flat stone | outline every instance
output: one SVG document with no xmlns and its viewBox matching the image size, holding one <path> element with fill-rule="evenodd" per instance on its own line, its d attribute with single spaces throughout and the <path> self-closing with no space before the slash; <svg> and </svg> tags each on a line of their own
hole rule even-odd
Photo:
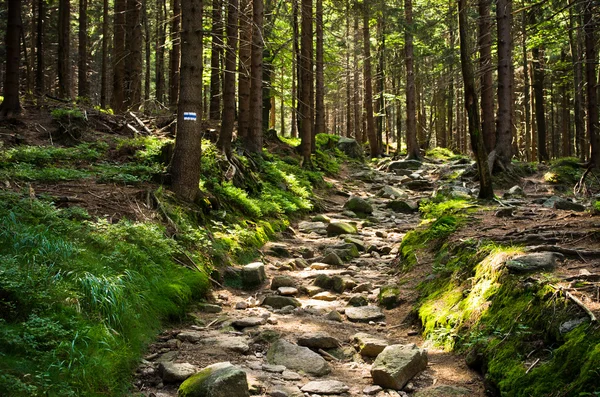
<svg viewBox="0 0 600 397">
<path fill-rule="evenodd" d="M 155 360 L 157 363 L 166 362 L 172 362 L 176 360 L 179 354 L 178 351 L 169 351 L 167 352 L 162 354 Z"/>
<path fill-rule="evenodd" d="M 346 234 L 357 234 L 358 232 L 355 226 L 349 223 L 343 222 L 332 222 L 327 225 L 326 230 L 328 236 L 334 236 Z"/>
<path fill-rule="evenodd" d="M 298 294 L 298 289 L 293 287 L 279 287 L 278 290 L 277 290 L 280 295 L 285 296 L 294 296 Z"/>
<path fill-rule="evenodd" d="M 262 370 L 273 373 L 283 373 L 286 369 L 286 367 L 282 365 L 262 364 Z"/>
<path fill-rule="evenodd" d="M 371 375 L 373 379 L 373 383 L 387 389 L 400 390 L 416 375 L 427 367 L 427 352 L 423 349 L 419 349 L 415 344 L 410 345 L 391 345 L 386 347 L 377 357 L 371 368 Z"/>
<path fill-rule="evenodd" d="M 359 349 L 359 353 L 363 356 L 368 357 L 377 357 L 389 344 L 387 341 L 365 333 L 358 333 L 353 336 L 353 340 L 357 343 Z"/>
<path fill-rule="evenodd" d="M 421 161 L 415 160 L 401 160 L 397 161 L 394 161 L 390 163 L 387 167 L 387 172 L 391 172 L 395 170 L 415 170 L 419 169 L 422 165 Z"/>
<path fill-rule="evenodd" d="M 414 202 L 410 201 L 398 200 L 393 200 L 386 204 L 385 208 L 391 209 L 393 211 L 399 213 L 406 213 L 404 214 L 413 213 L 418 211 L 418 204 Z"/>
<path fill-rule="evenodd" d="M 197 306 L 199 311 L 207 313 L 218 313 L 222 311 L 222 307 L 218 305 L 205 303 L 198 303 Z"/>
<path fill-rule="evenodd" d="M 507 208 L 502 208 L 498 210 L 495 214 L 496 217 L 501 218 L 511 217 L 513 216 L 514 208 L 510 207 L 505 207 Z"/>
<path fill-rule="evenodd" d="M 302 232 L 306 232 L 308 233 L 322 229 L 325 229 L 327 226 L 327 224 L 323 222 L 313 222 L 303 221 L 298 224 L 298 229 Z"/>
<path fill-rule="evenodd" d="M 312 296 L 312 299 L 324 301 L 333 301 L 337 300 L 337 295 L 334 294 L 328 291 L 325 291 Z"/>
<path fill-rule="evenodd" d="M 233 321 L 231 325 L 236 328 L 242 328 L 258 326 L 266 324 L 267 320 L 266 318 L 260 317 L 245 317 Z"/>
<path fill-rule="evenodd" d="M 354 288 L 353 287 L 353 292 L 359 293 L 362 292 L 370 292 L 373 288 L 373 287 L 372 283 L 368 282 L 359 284 Z"/>
<path fill-rule="evenodd" d="M 275 309 L 281 309 L 286 306 L 301 307 L 301 303 L 296 299 L 292 297 L 284 296 L 270 295 L 265 297 L 262 303 L 262 306 L 270 306 Z"/>
<path fill-rule="evenodd" d="M 413 181 L 409 181 L 404 184 L 406 186 L 410 189 L 419 191 L 424 190 L 428 190 L 432 188 L 433 186 L 431 182 L 427 180 L 411 180 Z"/>
<path fill-rule="evenodd" d="M 288 258 L 292 255 L 285 244 L 276 243 L 272 243 L 272 242 L 267 244 L 265 248 L 267 251 L 267 253 L 277 257 L 284 258 Z"/>
<path fill-rule="evenodd" d="M 242 267 L 241 277 L 242 279 L 242 283 L 245 288 L 253 288 L 259 286 L 265 282 L 266 278 L 265 268 L 263 263 L 259 262 L 255 262 L 249 264 Z"/>
<path fill-rule="evenodd" d="M 320 394 L 327 395 L 340 394 L 345 393 L 349 391 L 349 387 L 343 383 L 339 381 L 333 380 L 327 380 L 323 381 L 312 381 L 303 386 L 301 389 L 303 392 Z"/>
<path fill-rule="evenodd" d="M 384 314 L 379 307 L 375 306 L 363 306 L 359 307 L 347 307 L 345 313 L 350 321 L 359 322 L 363 322 L 376 321 L 385 318 Z"/>
<path fill-rule="evenodd" d="M 178 390 L 178 397 L 249 397 L 249 389 L 246 374 L 244 371 L 228 362 L 217 363 L 204 368 L 181 384 Z"/>
<path fill-rule="evenodd" d="M 301 371 L 308 374 L 316 376 L 322 376 L 328 374 L 331 370 L 327 362 L 318 354 L 306 347 L 301 347 L 281 339 L 272 344 L 267 354 L 267 359 L 270 364 L 283 365 L 292 370 L 297 371 Z"/>
<path fill-rule="evenodd" d="M 312 222 L 317 222 L 330 223 L 331 221 L 331 219 L 327 216 L 323 214 L 318 214 L 311 219 Z"/>
<path fill-rule="evenodd" d="M 345 203 L 343 207 L 344 209 L 352 211 L 356 213 L 366 214 L 370 214 L 373 212 L 373 208 L 371 204 L 366 200 L 360 197 L 354 196 L 349 198 L 349 200 Z"/>
<path fill-rule="evenodd" d="M 398 199 L 407 197 L 408 195 L 406 191 L 399 189 L 396 188 L 392 186 L 384 186 L 377 194 L 377 196 L 389 199 Z"/>
<path fill-rule="evenodd" d="M 362 306 L 368 306 L 368 301 L 366 297 L 362 295 L 353 295 L 349 300 L 347 305 L 357 307 Z"/>
<path fill-rule="evenodd" d="M 206 338 L 201 342 L 206 345 L 217 346 L 221 347 L 222 349 L 231 351 L 243 354 L 247 354 L 250 349 L 247 339 L 244 337 L 223 335 L 219 335 L 221 336 Z"/>
<path fill-rule="evenodd" d="M 368 385 L 370 386 L 366 386 L 363 390 L 363 394 L 370 395 L 375 395 L 383 390 L 383 388 L 377 385 Z"/>
<path fill-rule="evenodd" d="M 278 275 L 274 277 L 273 277 L 271 281 L 271 290 L 278 290 L 278 288 L 283 287 L 295 287 L 296 283 L 294 279 L 293 278 L 286 276 Z"/>
<path fill-rule="evenodd" d="M 573 319 L 562 323 L 559 327 L 559 332 L 562 334 L 568 333 L 574 329 L 579 325 L 587 321 L 588 317 L 580 317 L 582 318 Z"/>
<path fill-rule="evenodd" d="M 532 253 L 514 257 L 506 262 L 506 267 L 513 273 L 523 273 L 539 271 L 552 271 L 556 266 L 556 259 L 563 259 L 563 255 L 555 252 L 541 252 L 537 253 Z"/>
<path fill-rule="evenodd" d="M 269 397 L 304 397 L 304 393 L 296 386 L 284 385 L 273 385 L 269 392 Z"/>
<path fill-rule="evenodd" d="M 324 332 L 315 332 L 313 333 L 308 333 L 298 337 L 297 343 L 299 346 L 303 346 L 315 349 L 325 349 L 336 348 L 342 344 L 335 338 Z"/>
<path fill-rule="evenodd" d="M 341 322 L 343 321 L 343 318 L 341 314 L 336 310 L 333 310 L 326 314 L 325 318 L 332 321 Z"/>
<path fill-rule="evenodd" d="M 287 381 L 297 381 L 302 379 L 302 376 L 299 374 L 295 372 L 287 370 L 286 370 L 282 372 L 282 378 Z"/>
<path fill-rule="evenodd" d="M 525 197 L 525 193 L 522 187 L 515 185 L 505 192 L 503 196 L 504 198 L 519 197 Z"/>
<path fill-rule="evenodd" d="M 189 363 L 182 363 L 164 362 L 160 362 L 158 369 L 160 376 L 165 383 L 174 383 L 181 382 L 185 380 L 197 372 L 197 368 Z"/>
<path fill-rule="evenodd" d="M 310 265 L 310 269 L 315 270 L 325 270 L 329 268 L 330 266 L 330 265 L 325 263 L 319 262 L 315 262 Z"/>
<path fill-rule="evenodd" d="M 436 385 L 438 386 L 433 386 L 417 391 L 414 395 L 414 397 L 468 397 L 473 395 L 473 391 L 463 387 L 454 386 L 446 385 Z"/>
<path fill-rule="evenodd" d="M 183 342 L 196 343 L 203 339 L 206 335 L 202 333 L 197 331 L 182 331 L 177 335 L 177 339 Z"/>
<path fill-rule="evenodd" d="M 343 240 L 347 243 L 349 243 L 355 245 L 358 251 L 360 251 L 364 252 L 366 249 L 365 242 L 356 238 L 351 237 L 347 237 Z"/>
<path fill-rule="evenodd" d="M 308 285 L 310 286 L 306 286 L 302 287 L 303 291 L 310 297 L 314 296 L 324 291 L 323 290 L 321 287 L 320 287 L 312 285 Z"/>
</svg>

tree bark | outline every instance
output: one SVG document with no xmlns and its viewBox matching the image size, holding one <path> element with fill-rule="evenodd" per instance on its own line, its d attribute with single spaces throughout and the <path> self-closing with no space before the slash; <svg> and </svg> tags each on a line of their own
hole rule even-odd
<svg viewBox="0 0 600 397">
<path fill-rule="evenodd" d="M 479 198 L 484 199 L 493 199 L 494 195 L 490 170 L 488 164 L 487 154 L 482 133 L 480 127 L 478 98 L 475 87 L 475 77 L 472 62 L 470 58 L 471 53 L 468 41 L 468 34 L 466 0 L 459 0 L 458 3 L 461 64 L 464 83 L 465 99 L 465 105 L 468 115 L 469 133 L 470 133 L 472 149 L 476 157 L 480 185 Z"/>
<path fill-rule="evenodd" d="M 365 89 L 364 100 L 364 104 L 366 113 L 367 135 L 369 140 L 370 156 L 373 158 L 379 156 L 379 148 L 377 134 L 375 128 L 373 105 L 372 71 L 371 65 L 370 34 L 370 29 L 369 24 L 370 20 L 369 5 L 365 2 L 363 5 L 363 29 L 364 61 L 364 85 Z"/>
<path fill-rule="evenodd" d="M 21 0 L 12 0 L 8 2 L 7 25 L 5 40 L 6 52 L 6 70 L 3 95 L 5 96 L 0 106 L 0 118 L 10 118 L 19 114 L 21 109 L 19 94 L 20 43 L 19 36 L 22 28 L 21 11 Z"/>
<path fill-rule="evenodd" d="M 58 31 L 58 69 L 59 91 L 59 97 L 64 98 L 71 98 L 71 77 L 70 52 L 70 0 L 59 0 Z"/>
<path fill-rule="evenodd" d="M 301 139 L 301 151 L 303 158 L 303 165 L 307 168 L 311 163 L 312 127 L 310 112 L 311 102 L 310 97 L 310 93 L 313 80 L 311 64 L 312 64 L 313 50 L 312 44 L 313 36 L 312 0 L 302 0 L 301 5 L 301 46 L 300 50 L 301 54 L 300 63 L 301 76 L 299 85 L 300 87 L 299 104 L 300 108 L 298 115 Z"/>
<path fill-rule="evenodd" d="M 496 130 L 497 140 L 495 147 L 497 160 L 502 169 L 509 166 L 512 158 L 512 143 L 513 111 L 512 107 L 513 101 L 513 86 L 512 53 L 513 43 L 511 31 L 512 23 L 512 0 L 498 0 L 496 9 L 498 38 L 498 114 Z"/>
<path fill-rule="evenodd" d="M 359 68 L 360 42 L 359 25 L 357 3 L 355 0 L 354 7 L 354 19 L 353 23 L 354 41 L 354 62 L 353 85 L 354 97 L 353 95 L 354 117 L 353 121 L 354 125 L 355 137 L 359 144 L 364 143 L 361 121 L 360 103 L 359 82 Z"/>
<path fill-rule="evenodd" d="M 252 10 L 253 14 L 253 28 L 252 37 L 250 81 L 250 120 L 249 131 L 246 147 L 250 153 L 261 153 L 263 144 L 263 89 L 262 85 L 263 73 L 263 51 L 264 47 L 263 36 L 264 7 L 263 0 L 253 0 Z"/>
<path fill-rule="evenodd" d="M 87 19 L 88 0 L 79 0 L 79 34 L 78 57 L 78 96 L 84 98 L 89 96 L 88 90 L 87 67 L 87 37 L 88 33 L 87 29 L 88 17 Z"/>
<path fill-rule="evenodd" d="M 587 124 L 588 136 L 590 140 L 591 150 L 590 165 L 596 168 L 600 167 L 600 124 L 597 96 L 596 77 L 596 64 L 598 61 L 595 44 L 596 19 L 594 16 L 596 6 L 594 0 L 588 0 L 583 4 L 584 10 L 583 15 L 583 19 L 585 46 L 585 65 L 587 104 L 587 114 L 588 112 Z"/>
<path fill-rule="evenodd" d="M 125 39 L 126 35 L 125 20 L 125 15 L 127 7 L 127 0 L 114 0 L 114 31 L 113 35 L 114 40 L 113 49 L 113 91 L 111 101 L 111 106 L 114 111 L 118 113 L 123 111 L 125 107 L 125 60 L 126 54 Z"/>
<path fill-rule="evenodd" d="M 38 0 L 37 30 L 36 39 L 36 78 L 35 76 L 36 81 L 35 85 L 36 95 L 41 98 L 45 93 L 45 65 L 44 58 L 45 54 L 44 43 L 44 23 L 46 16 L 46 7 L 45 0 Z"/>
<path fill-rule="evenodd" d="M 581 160 L 585 160 L 587 152 L 585 141 L 585 127 L 583 103 L 584 103 L 583 94 L 583 64 L 581 44 L 581 28 L 577 28 L 578 22 L 582 19 L 576 17 L 572 6 L 569 10 L 570 21 L 569 32 L 569 37 L 571 56 L 573 67 L 574 101 L 574 116 L 576 151 Z M 570 0 L 572 5 L 574 0 Z M 575 36 L 572 32 L 575 31 Z"/>
<path fill-rule="evenodd" d="M 542 65 L 543 61 L 543 57 L 539 48 L 535 46 L 532 50 L 533 60 L 533 85 L 535 104 L 535 112 L 537 132 L 538 152 L 539 162 L 548 161 L 549 159 L 547 151 L 546 122 L 544 99 L 544 73 Z"/>
<path fill-rule="evenodd" d="M 252 48 L 251 44 L 252 40 L 252 2 L 249 0 L 240 0 L 240 7 L 239 25 L 240 35 L 239 53 L 238 96 L 239 103 L 238 108 L 238 137 L 245 141 L 249 133 L 250 119 L 250 82 L 251 56 Z"/>
<path fill-rule="evenodd" d="M 166 5 L 165 0 L 157 0 L 156 5 L 157 9 L 156 28 L 155 68 L 155 94 L 157 102 L 162 103 L 164 102 L 165 88 L 165 73 L 164 68 L 166 33 L 166 23 L 165 19 L 166 11 Z"/>
<path fill-rule="evenodd" d="M 199 187 L 201 156 L 202 87 L 203 55 L 201 50 L 202 46 L 202 0 L 186 0 L 182 2 L 181 63 L 179 103 L 177 115 L 177 133 L 173 158 L 172 173 L 173 180 L 172 187 L 174 192 L 183 200 L 192 201 L 196 198 Z"/>
<path fill-rule="evenodd" d="M 151 39 L 152 39 L 151 35 L 149 18 L 147 5 L 149 0 L 142 0 L 142 15 L 145 35 L 144 39 L 145 43 L 145 62 L 144 85 L 144 101 L 148 101 L 150 99 L 151 81 Z"/>
<path fill-rule="evenodd" d="M 346 69 L 345 73 L 346 81 L 346 115 L 345 136 L 349 138 L 353 136 L 352 109 L 351 77 L 350 60 L 351 43 L 350 40 L 350 0 L 345 0 L 345 36 L 346 52 L 345 56 L 346 60 Z"/>
<path fill-rule="evenodd" d="M 136 110 L 141 106 L 142 82 L 143 71 L 142 52 L 143 42 L 141 13 L 142 15 L 142 4 L 141 0 L 127 0 L 126 27 L 126 38 L 125 77 L 125 103 L 127 108 Z"/>
<path fill-rule="evenodd" d="M 212 0 L 212 20 L 211 43 L 211 64 L 210 87 L 210 101 L 209 118 L 212 120 L 219 120 L 221 111 L 221 61 L 223 50 L 223 21 L 222 8 L 223 4 L 222 0 Z"/>
<path fill-rule="evenodd" d="M 225 67 L 223 97 L 223 116 L 219 138 L 217 145 L 229 158 L 231 155 L 231 145 L 235 120 L 235 101 L 236 57 L 238 41 L 238 0 L 227 0 L 227 22 L 226 27 L 227 41 L 227 45 L 225 53 Z"/>
<path fill-rule="evenodd" d="M 419 146 L 417 140 L 416 115 L 416 98 L 413 51 L 413 41 L 412 4 L 412 0 L 404 0 L 405 10 L 405 20 L 406 24 L 405 33 L 405 52 L 406 74 L 406 106 L 407 116 L 406 125 L 407 147 L 407 159 L 419 159 L 420 155 Z"/>
<path fill-rule="evenodd" d="M 292 75 L 293 78 L 292 83 L 292 109 L 291 136 L 296 139 L 298 136 L 299 123 L 298 114 L 300 107 L 299 94 L 301 87 L 300 81 L 301 77 L 300 66 L 300 54 L 299 39 L 300 35 L 299 31 L 298 14 L 298 0 L 292 0 L 292 27 L 293 31 L 292 56 L 292 64 L 293 68 Z"/>
<path fill-rule="evenodd" d="M 492 60 L 491 14 L 490 16 L 491 0 L 478 0 L 478 7 L 479 14 L 478 23 L 478 42 L 480 58 L 479 58 L 481 93 L 481 131 L 483 135 L 485 147 L 487 152 L 494 150 L 495 143 L 494 116 L 494 99 L 492 73 L 493 75 Z M 498 1 L 498 11 L 501 7 L 503 0 Z M 499 47 L 501 39 L 499 35 L 498 39 Z M 497 28 L 500 29 L 500 23 Z"/>
<path fill-rule="evenodd" d="M 170 31 L 172 46 L 169 59 L 169 104 L 172 109 L 178 108 L 178 99 L 180 87 L 180 79 L 179 75 L 180 71 L 181 53 L 181 39 L 180 35 L 181 11 L 181 0 L 171 0 L 172 17 L 171 18 L 171 31 Z"/>
<path fill-rule="evenodd" d="M 323 44 L 323 0 L 316 0 L 315 27 L 316 25 L 316 70 L 315 113 L 315 133 L 326 133 L 325 120 L 325 114 L 324 97 L 325 93 L 324 74 L 324 62 L 323 57 L 324 53 Z"/>
</svg>

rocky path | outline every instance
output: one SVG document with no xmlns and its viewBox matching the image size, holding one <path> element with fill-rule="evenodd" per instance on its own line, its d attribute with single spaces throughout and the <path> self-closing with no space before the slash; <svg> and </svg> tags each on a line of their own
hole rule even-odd
<svg viewBox="0 0 600 397">
<path fill-rule="evenodd" d="M 478 375 L 467 368 L 462 358 L 424 346 L 411 313 L 420 276 L 399 280 L 394 262 L 402 236 L 421 222 L 416 210 L 416 200 L 431 195 L 433 175 L 427 166 L 411 171 L 413 164 L 404 162 L 384 172 L 365 167 L 348 172 L 344 182 L 330 180 L 334 187 L 323 200 L 325 212 L 288 229 L 279 240 L 264 247 L 262 261 L 244 267 L 239 274 L 245 289 L 222 288 L 213 291 L 214 304 L 200 305 L 194 314 L 195 324 L 163 332 L 136 373 L 137 395 L 163 397 L 176 395 L 181 382 L 209 365 L 227 362 L 231 363 L 212 366 L 188 380 L 180 395 L 235 397 L 249 395 L 280 397 L 325 396 L 484 396 L 482 382 Z M 201 386 L 189 384 L 200 381 L 214 384 Z M 204 389 L 196 395 L 192 388 L 197 386 Z"/>
</svg>

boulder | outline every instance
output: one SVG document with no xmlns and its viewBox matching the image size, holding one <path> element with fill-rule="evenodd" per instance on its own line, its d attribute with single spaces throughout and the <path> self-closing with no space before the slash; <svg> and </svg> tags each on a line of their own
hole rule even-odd
<svg viewBox="0 0 600 397">
<path fill-rule="evenodd" d="M 268 243 L 266 247 L 264 248 L 266 249 L 268 254 L 278 257 L 283 258 L 287 258 L 291 257 L 291 254 L 288 248 L 285 244 L 275 243 Z"/>
<path fill-rule="evenodd" d="M 345 137 L 340 137 L 340 138 L 337 144 L 337 148 L 349 157 L 355 159 L 362 159 L 364 154 L 362 146 L 354 139 Z"/>
<path fill-rule="evenodd" d="M 315 332 L 309 333 L 303 335 L 298 338 L 297 343 L 299 346 L 303 346 L 315 349 L 326 349 L 335 348 L 340 346 L 340 342 L 335 338 L 324 332 Z"/>
<path fill-rule="evenodd" d="M 326 314 L 325 318 L 332 321 L 338 322 L 342 322 L 343 320 L 343 318 L 340 313 L 336 310 L 333 310 Z"/>
<path fill-rule="evenodd" d="M 515 185 L 505 192 L 503 196 L 504 198 L 521 197 L 525 197 L 525 193 L 522 187 Z"/>
<path fill-rule="evenodd" d="M 188 363 L 175 363 L 167 361 L 159 362 L 158 371 L 164 383 L 176 383 L 181 382 L 185 380 L 191 376 L 196 373 L 197 369 L 192 364 Z"/>
<path fill-rule="evenodd" d="M 244 371 L 228 362 L 224 362 L 211 365 L 205 368 L 182 383 L 178 390 L 178 397 L 249 397 L 249 389 L 246 374 Z"/>
<path fill-rule="evenodd" d="M 267 320 L 266 318 L 262 317 L 245 317 L 232 321 L 231 325 L 236 328 L 241 328 L 252 327 L 266 324 Z"/>
<path fill-rule="evenodd" d="M 405 198 L 409 195 L 404 191 L 391 186 L 384 186 L 377 194 L 377 196 L 389 199 L 396 199 Z"/>
<path fill-rule="evenodd" d="M 299 223 L 298 228 L 301 232 L 309 233 L 315 231 L 321 230 L 326 228 L 327 224 L 323 222 L 312 222 L 304 221 Z"/>
<path fill-rule="evenodd" d="M 333 288 L 333 278 L 325 274 L 320 274 L 313 280 L 313 285 L 320 288 L 328 290 Z"/>
<path fill-rule="evenodd" d="M 418 348 L 415 344 L 410 345 L 391 345 L 386 347 L 377 357 L 371 368 L 371 375 L 373 379 L 373 383 L 387 389 L 400 390 L 416 375 L 427 367 L 427 354 L 426 350 Z"/>
<path fill-rule="evenodd" d="M 368 301 L 366 297 L 362 295 L 354 295 L 349 299 L 348 304 L 349 306 L 358 307 L 362 306 L 366 306 L 368 305 Z"/>
<path fill-rule="evenodd" d="M 275 309 L 281 309 L 287 306 L 301 307 L 301 303 L 296 299 L 292 297 L 286 296 L 270 295 L 265 297 L 262 303 L 262 306 L 269 306 Z"/>
<path fill-rule="evenodd" d="M 273 277 L 271 281 L 271 290 L 277 290 L 281 287 L 295 287 L 296 285 L 295 281 L 292 277 L 278 275 L 278 276 Z"/>
<path fill-rule="evenodd" d="M 395 200 L 388 202 L 384 207 L 390 209 L 393 211 L 399 213 L 413 213 L 418 211 L 418 207 L 417 203 L 408 201 L 400 200 Z"/>
<path fill-rule="evenodd" d="M 242 285 L 246 288 L 252 288 L 257 287 L 264 283 L 266 279 L 266 276 L 264 264 L 260 262 L 255 262 L 244 266 L 241 273 Z"/>
<path fill-rule="evenodd" d="M 353 336 L 353 339 L 356 343 L 358 347 L 359 352 L 362 356 L 369 357 L 376 357 L 390 344 L 384 340 L 370 335 L 365 333 L 358 333 Z"/>
<path fill-rule="evenodd" d="M 331 222 L 326 226 L 327 236 L 336 236 L 346 234 L 358 234 L 356 227 L 349 223 L 343 222 Z"/>
<path fill-rule="evenodd" d="M 376 321 L 385 318 L 384 314 L 379 307 L 375 306 L 362 306 L 358 307 L 350 307 L 346 308 L 345 313 L 350 321 L 359 322 L 363 322 Z"/>
<path fill-rule="evenodd" d="M 343 262 L 339 255 L 335 252 L 329 251 L 324 257 L 320 259 L 320 262 L 323 263 L 334 266 L 343 266 Z"/>
<path fill-rule="evenodd" d="M 289 370 L 299 371 L 316 376 L 323 376 L 329 373 L 331 370 L 327 362 L 318 354 L 306 347 L 299 346 L 282 339 L 280 339 L 272 344 L 267 354 L 267 359 L 269 363 L 279 365 L 285 365 Z"/>
<path fill-rule="evenodd" d="M 381 287 L 378 297 L 379 304 L 387 309 L 392 309 L 398 306 L 401 301 L 400 296 L 400 292 L 399 288 L 395 285 L 386 285 Z"/>
<path fill-rule="evenodd" d="M 552 271 L 556 266 L 556 259 L 563 259 L 563 255 L 555 252 L 541 252 L 537 253 L 531 253 L 514 257 L 506 262 L 506 266 L 511 273 L 523 273 L 541 271 Z"/>
<path fill-rule="evenodd" d="M 345 393 L 349 391 L 349 387 L 343 383 L 339 381 L 335 380 L 327 380 L 325 381 L 312 381 L 303 386 L 300 390 L 306 393 L 315 393 L 321 395 L 334 395 L 341 394 Z"/>
<path fill-rule="evenodd" d="M 356 247 L 358 251 L 364 252 L 366 249 L 365 243 L 361 240 L 351 237 L 347 237 L 343 240 L 347 243 L 352 244 Z"/>
<path fill-rule="evenodd" d="M 353 196 L 345 203 L 343 208 L 352 211 L 356 213 L 366 214 L 370 214 L 373 212 L 373 208 L 371 204 L 367 201 L 361 197 Z"/>
<path fill-rule="evenodd" d="M 387 172 L 392 172 L 396 170 L 415 170 L 419 169 L 422 165 L 421 161 L 415 160 L 401 160 L 397 161 L 394 161 L 390 163 L 387 167 Z"/>
</svg>

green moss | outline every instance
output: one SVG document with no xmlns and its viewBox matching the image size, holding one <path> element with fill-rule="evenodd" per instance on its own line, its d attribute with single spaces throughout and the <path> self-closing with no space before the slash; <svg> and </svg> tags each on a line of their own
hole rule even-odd
<svg viewBox="0 0 600 397">
<path fill-rule="evenodd" d="M 426 154 L 427 157 L 433 158 L 441 160 L 452 161 L 465 158 L 469 158 L 467 156 L 461 155 L 456 154 L 449 149 L 445 148 L 437 147 L 427 151 Z"/>
<path fill-rule="evenodd" d="M 206 380 L 211 376 L 214 372 L 212 368 L 205 368 L 184 381 L 180 386 L 178 390 L 178 397 L 202 397 L 201 389 Z"/>
</svg>

